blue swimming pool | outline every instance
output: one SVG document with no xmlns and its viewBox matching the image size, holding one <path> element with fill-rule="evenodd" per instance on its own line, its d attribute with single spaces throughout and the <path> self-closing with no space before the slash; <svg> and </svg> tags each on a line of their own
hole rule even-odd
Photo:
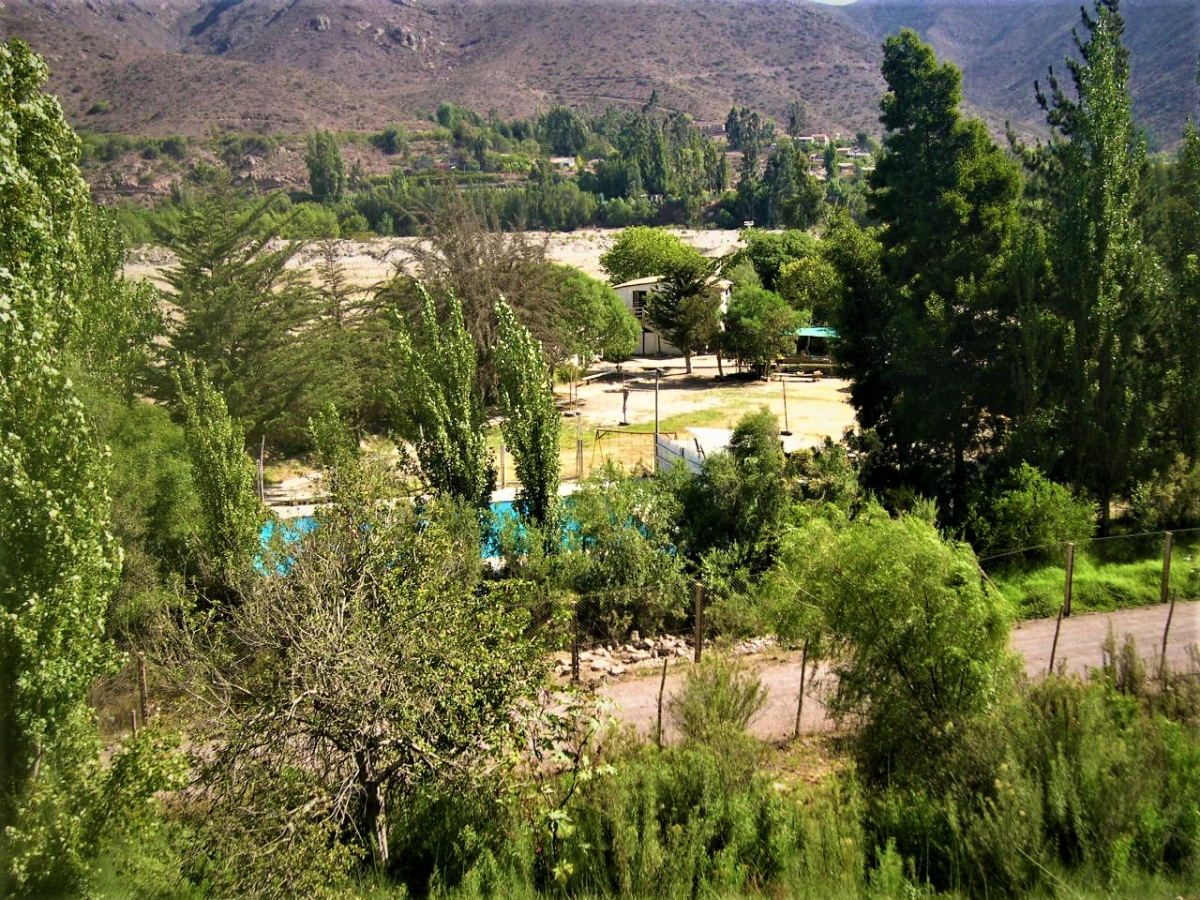
<svg viewBox="0 0 1200 900">
<path fill-rule="evenodd" d="M 524 529 L 519 520 L 519 515 L 513 501 L 498 501 L 490 504 L 490 521 L 486 523 L 481 535 L 481 559 L 500 557 L 502 550 L 501 535 L 506 528 L 514 528 L 514 534 L 518 539 L 524 536 Z M 268 574 L 265 555 L 277 531 L 286 551 L 287 546 L 299 542 L 304 536 L 317 528 L 317 520 L 310 515 L 291 519 L 269 520 L 260 529 L 260 544 L 263 552 L 255 559 L 255 567 L 261 574 Z M 562 535 L 562 545 L 567 546 L 571 533 L 579 532 L 579 524 L 572 519 L 568 512 Z M 285 555 L 275 564 L 276 573 L 283 574 L 289 570 L 294 560 L 291 556 Z M 569 497 L 563 503 L 569 509 Z"/>
</svg>

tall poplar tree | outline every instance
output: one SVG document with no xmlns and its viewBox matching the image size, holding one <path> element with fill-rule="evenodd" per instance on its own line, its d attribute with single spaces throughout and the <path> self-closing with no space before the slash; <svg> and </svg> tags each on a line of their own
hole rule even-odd
<svg viewBox="0 0 1200 900">
<path fill-rule="evenodd" d="M 516 502 L 521 514 L 543 528 L 552 524 L 556 513 L 560 466 L 560 418 L 549 382 L 549 368 L 541 346 L 518 320 L 510 306 L 501 299 L 496 308 L 499 325 L 497 355 L 500 404 L 505 416 L 501 426 L 507 446 L 511 449 L 521 486 Z"/>
<path fill-rule="evenodd" d="M 480 510 L 488 508 L 496 476 L 484 433 L 486 421 L 480 395 L 476 387 L 476 359 L 474 343 L 464 324 L 461 306 L 453 292 L 447 295 L 448 315 L 440 322 L 435 305 L 423 287 L 419 288 L 422 309 L 410 320 L 397 315 L 394 349 L 397 366 L 394 412 L 395 423 L 401 435 L 414 445 L 422 474 L 431 487 Z"/>
<path fill-rule="evenodd" d="M 40 92 L 48 73 L 45 64 L 18 40 L 0 46 L 0 894 L 6 896 L 75 890 L 86 876 L 88 799 L 97 785 L 98 733 L 86 699 L 93 682 L 115 659 L 104 637 L 104 614 L 119 573 L 119 551 L 108 532 L 105 459 L 65 371 L 60 337 L 76 329 L 87 264 L 80 226 L 89 213 L 89 191 L 78 169 L 79 143 L 55 99 Z"/>
<path fill-rule="evenodd" d="M 1074 37 L 1079 59 L 1067 58 L 1073 96 L 1051 71 L 1046 92 L 1038 85 L 1037 96 L 1056 135 L 1049 147 L 1048 188 L 1053 205 L 1050 252 L 1054 268 L 1053 302 L 1068 331 L 1061 411 L 1066 432 L 1063 472 L 1074 484 L 1089 491 L 1100 505 L 1102 532 L 1108 529 L 1110 502 L 1136 474 L 1134 467 L 1150 433 L 1152 407 L 1161 399 L 1162 377 L 1149 353 L 1148 337 L 1156 327 L 1161 280 L 1158 262 L 1143 240 L 1142 228 L 1135 212 L 1146 149 L 1132 119 L 1128 88 L 1129 64 L 1118 0 L 1095 0 L 1094 13 L 1081 13 L 1086 37 L 1076 31 Z"/>
</svg>

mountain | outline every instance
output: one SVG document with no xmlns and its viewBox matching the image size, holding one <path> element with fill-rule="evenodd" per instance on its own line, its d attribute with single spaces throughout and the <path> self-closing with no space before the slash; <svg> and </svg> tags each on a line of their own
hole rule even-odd
<svg viewBox="0 0 1200 900">
<path fill-rule="evenodd" d="M 962 67 L 968 105 L 998 131 L 1007 118 L 1034 132 L 1042 121 L 1033 99 L 1033 81 L 1070 51 L 1070 28 L 1079 20 L 1078 4 L 1053 0 L 863 0 L 843 8 L 799 0 L 282 0 L 0 0 L 0 37 L 23 37 L 52 64 L 52 86 L 76 126 L 139 135 L 203 135 L 216 128 L 247 132 L 302 133 L 317 128 L 376 130 L 391 122 L 416 122 L 443 101 L 505 116 L 526 115 L 560 102 L 593 110 L 639 107 L 656 91 L 662 107 L 684 110 L 700 120 L 722 120 L 731 105 L 744 105 L 780 117 L 793 99 L 805 103 L 809 129 L 834 132 L 878 131 L 880 41 L 901 26 L 914 27 L 941 55 Z M 1198 110 L 1194 76 L 1198 32 L 1196 0 L 1128 0 L 1126 12 L 1137 114 L 1168 145 L 1177 140 L 1185 118 Z"/>
<path fill-rule="evenodd" d="M 861 0 L 838 11 L 845 21 L 878 41 L 904 27 L 912 28 L 934 47 L 940 58 L 954 62 L 963 72 L 964 94 L 969 103 L 1028 129 L 1038 130 L 1043 120 L 1035 102 L 1034 83 L 1039 80 L 1044 88 L 1050 68 L 1069 84 L 1065 56 L 1077 56 L 1070 34 L 1081 25 L 1081 4 L 1076 0 Z M 1178 142 L 1186 119 L 1200 114 L 1200 88 L 1195 80 L 1200 49 L 1200 4 L 1193 0 L 1125 0 L 1121 7 L 1126 24 L 1125 42 L 1130 51 L 1131 77 L 1130 86 L 1135 118 L 1157 143 L 1170 146 Z"/>
</svg>

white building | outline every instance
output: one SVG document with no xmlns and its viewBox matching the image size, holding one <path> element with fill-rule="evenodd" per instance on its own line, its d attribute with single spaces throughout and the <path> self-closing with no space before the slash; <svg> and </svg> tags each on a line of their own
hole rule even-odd
<svg viewBox="0 0 1200 900">
<path fill-rule="evenodd" d="M 649 276 L 628 281 L 615 286 L 614 290 L 628 309 L 641 324 L 642 332 L 635 355 L 642 356 L 681 356 L 683 351 L 674 346 L 651 327 L 648 319 L 647 310 L 650 294 L 661 289 L 662 279 L 658 276 Z M 721 292 L 721 307 L 722 313 L 728 306 L 732 282 L 723 279 L 715 282 Z"/>
</svg>

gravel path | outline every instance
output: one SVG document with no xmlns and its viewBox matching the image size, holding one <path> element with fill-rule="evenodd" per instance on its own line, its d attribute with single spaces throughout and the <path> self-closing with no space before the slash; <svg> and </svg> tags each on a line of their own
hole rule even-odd
<svg viewBox="0 0 1200 900">
<path fill-rule="evenodd" d="M 1128 633 L 1133 636 L 1150 673 L 1157 671 L 1169 606 L 1152 607 L 1075 616 L 1063 620 L 1055 653 L 1055 668 L 1081 675 L 1103 663 L 1103 645 L 1111 627 L 1119 648 Z M 764 740 L 785 740 L 794 734 L 800 673 L 799 654 L 777 651 L 746 658 L 769 691 L 766 707 L 752 723 L 749 731 Z M 655 730 L 661 669 L 602 685 L 598 693 L 615 701 L 618 721 L 635 727 L 642 736 L 652 736 Z M 1200 671 L 1197 648 L 1200 643 L 1200 601 L 1177 604 L 1169 631 L 1168 661 L 1175 671 Z M 1010 635 L 1010 647 L 1024 658 L 1026 671 L 1032 678 L 1046 674 L 1057 623 L 1056 619 L 1019 622 Z M 833 728 L 822 701 L 832 689 L 826 668 L 821 669 L 814 680 L 810 671 L 806 688 L 801 730 L 809 733 Z M 670 696 L 680 689 L 687 662 L 671 661 L 664 689 L 664 726 L 668 741 L 674 736 L 666 709 Z"/>
</svg>

